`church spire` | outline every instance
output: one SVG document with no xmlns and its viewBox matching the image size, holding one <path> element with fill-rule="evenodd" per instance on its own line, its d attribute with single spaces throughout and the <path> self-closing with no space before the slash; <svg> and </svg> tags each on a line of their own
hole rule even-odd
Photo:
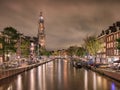
<svg viewBox="0 0 120 90">
<path fill-rule="evenodd" d="M 43 14 L 44 13 L 40 12 L 39 21 L 38 34 L 38 43 L 40 47 L 40 49 L 39 47 L 40 51 L 45 49 L 45 32 L 44 21 Z"/>
<path fill-rule="evenodd" d="M 39 21 L 39 23 L 44 23 L 44 19 L 42 15 L 42 12 L 40 12 Z"/>
</svg>

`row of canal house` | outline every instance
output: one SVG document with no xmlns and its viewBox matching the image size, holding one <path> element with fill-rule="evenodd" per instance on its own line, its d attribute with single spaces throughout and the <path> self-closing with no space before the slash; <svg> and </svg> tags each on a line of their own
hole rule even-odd
<svg viewBox="0 0 120 90">
<path fill-rule="evenodd" d="M 115 23 L 111 26 L 108 26 L 110 27 L 106 30 L 102 30 L 101 34 L 98 36 L 98 40 L 100 40 L 102 44 L 102 49 L 98 51 L 97 56 L 99 59 L 97 59 L 97 62 L 104 63 L 112 63 L 114 61 L 119 60 L 120 56 L 119 58 L 120 55 L 119 50 L 116 48 L 117 44 L 116 39 L 120 38 L 120 21 Z"/>
</svg>

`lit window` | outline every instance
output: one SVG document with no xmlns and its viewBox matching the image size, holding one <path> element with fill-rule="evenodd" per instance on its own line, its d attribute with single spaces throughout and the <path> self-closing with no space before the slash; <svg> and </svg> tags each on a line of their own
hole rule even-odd
<svg viewBox="0 0 120 90">
<path fill-rule="evenodd" d="M 111 42 L 111 47 L 113 47 L 113 42 Z"/>
<path fill-rule="evenodd" d="M 113 41 L 113 34 L 111 37 L 111 41 Z"/>
</svg>

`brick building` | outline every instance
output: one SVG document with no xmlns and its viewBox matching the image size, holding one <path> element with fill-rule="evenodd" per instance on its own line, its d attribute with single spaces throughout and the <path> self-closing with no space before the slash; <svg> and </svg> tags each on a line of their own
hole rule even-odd
<svg viewBox="0 0 120 90">
<path fill-rule="evenodd" d="M 105 58 L 105 62 L 112 62 L 119 59 L 120 54 L 119 51 L 116 46 L 117 46 L 117 42 L 116 39 L 120 38 L 120 22 L 117 22 L 112 25 L 114 26 L 110 26 L 107 30 L 103 30 L 99 36 L 98 37 L 98 41 L 99 39 L 102 43 L 102 48 L 103 46 L 102 50 L 98 51 L 98 57 L 100 57 L 103 61 Z"/>
</svg>

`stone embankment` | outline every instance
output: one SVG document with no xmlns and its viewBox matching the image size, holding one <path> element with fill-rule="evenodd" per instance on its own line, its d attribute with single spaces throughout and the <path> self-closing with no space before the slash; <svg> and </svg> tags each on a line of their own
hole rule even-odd
<svg viewBox="0 0 120 90">
<path fill-rule="evenodd" d="M 96 68 L 91 68 L 92 70 L 106 76 L 119 82 L 120 82 L 120 71 L 113 70 L 108 68 L 109 69 Z"/>
<path fill-rule="evenodd" d="M 31 69 L 39 66 L 40 65 L 47 63 L 53 60 L 47 60 L 49 61 L 45 61 L 34 64 L 23 66 L 25 67 L 21 67 L 9 69 L 0 70 L 0 80 L 13 76 L 19 74 L 23 72 Z"/>
</svg>

